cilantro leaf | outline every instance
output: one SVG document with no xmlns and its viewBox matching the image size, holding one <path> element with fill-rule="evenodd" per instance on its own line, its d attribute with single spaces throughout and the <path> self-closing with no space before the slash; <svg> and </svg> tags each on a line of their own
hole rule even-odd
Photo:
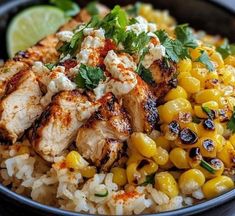
<svg viewBox="0 0 235 216">
<path fill-rule="evenodd" d="M 141 184 L 139 185 L 144 186 L 145 186 L 149 184 L 154 184 L 155 182 L 155 178 L 154 180 L 155 174 L 154 172 L 153 174 L 149 175 L 147 175 L 145 181 Z"/>
<path fill-rule="evenodd" d="M 231 118 L 227 124 L 227 128 L 231 130 L 233 134 L 235 131 L 235 106 L 233 112 L 233 113 Z"/>
<path fill-rule="evenodd" d="M 99 13 L 99 11 L 97 7 L 97 2 L 95 1 L 93 1 L 89 3 L 88 4 L 86 7 L 86 9 L 91 16 L 98 15 Z"/>
<path fill-rule="evenodd" d="M 207 115 L 210 119 L 214 119 L 215 115 L 213 111 L 213 110 L 210 109 L 210 108 L 203 106 L 202 105 L 202 109 Z"/>
<path fill-rule="evenodd" d="M 52 63 L 49 63 L 45 64 L 45 66 L 46 67 L 50 70 L 52 70 L 56 65 Z"/>
<path fill-rule="evenodd" d="M 154 82 L 152 75 L 152 74 L 149 69 L 143 68 L 145 67 L 141 64 L 139 71 L 140 74 L 139 74 L 142 79 L 147 83 L 149 84 L 153 84 Z"/>
<path fill-rule="evenodd" d="M 201 55 L 194 61 L 199 62 L 200 62 L 206 66 L 209 71 L 213 71 L 215 69 L 214 66 L 210 60 L 208 54 L 207 55 L 206 51 L 200 51 Z"/>
<path fill-rule="evenodd" d="M 230 55 L 235 55 L 235 44 L 229 44 L 229 41 L 226 39 L 225 38 L 223 45 L 222 43 L 219 47 L 218 46 L 216 50 L 222 55 L 223 59 L 227 58 Z"/>
<path fill-rule="evenodd" d="M 184 46 L 188 48 L 196 48 L 198 45 L 197 41 L 195 37 L 192 32 L 193 31 L 189 28 L 188 24 L 181 24 L 183 25 L 178 25 L 175 29 L 175 33 L 177 38 L 183 45 Z"/>
<path fill-rule="evenodd" d="M 80 11 L 80 7 L 74 2 L 71 0 L 50 0 L 50 3 L 55 5 L 63 11 L 64 11 L 67 16 L 75 16 Z"/>
<path fill-rule="evenodd" d="M 102 69 L 98 67 L 95 67 L 87 66 L 83 64 L 82 63 L 79 69 L 79 72 L 76 77 L 75 80 L 75 82 L 79 88 L 84 88 L 92 90 L 92 89 L 96 88 L 101 80 L 105 80 L 105 78 L 106 78 Z"/>
</svg>

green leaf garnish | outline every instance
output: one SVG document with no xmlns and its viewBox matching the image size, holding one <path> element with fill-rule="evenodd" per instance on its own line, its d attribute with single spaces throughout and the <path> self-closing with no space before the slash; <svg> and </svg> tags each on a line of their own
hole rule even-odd
<svg viewBox="0 0 235 216">
<path fill-rule="evenodd" d="M 46 67 L 50 70 L 52 70 L 56 65 L 51 63 L 47 63 L 46 65 L 45 63 L 45 67 Z"/>
<path fill-rule="evenodd" d="M 218 49 L 216 49 L 222 56 L 224 60 L 226 58 L 230 55 L 235 55 L 235 44 L 229 44 L 229 41 L 226 39 L 225 39 L 223 44 L 216 48 Z"/>
<path fill-rule="evenodd" d="M 202 159 L 200 163 L 200 166 L 207 170 L 209 172 L 213 174 L 214 174 L 216 170 L 208 163 L 204 160 Z"/>
<path fill-rule="evenodd" d="M 141 64 L 138 72 L 140 76 L 145 82 L 149 84 L 153 84 L 154 82 L 152 75 L 152 74 L 149 69 L 143 68 L 145 67 Z"/>
<path fill-rule="evenodd" d="M 75 16 L 80 11 L 80 7 L 74 2 L 71 0 L 50 0 L 50 4 L 51 3 L 55 5 L 59 8 L 64 11 L 67 16 Z"/>
<path fill-rule="evenodd" d="M 100 81 L 103 80 L 103 82 L 106 78 L 102 69 L 98 67 L 95 67 L 87 66 L 83 64 L 80 65 L 79 71 L 75 79 L 75 83 L 77 84 L 78 88 L 81 88 L 86 89 L 84 88 L 91 90 L 97 87 Z"/>
<path fill-rule="evenodd" d="M 227 124 L 227 128 L 231 130 L 233 134 L 235 131 L 235 106 L 233 112 L 233 113 L 230 119 Z"/>
<path fill-rule="evenodd" d="M 207 55 L 206 51 L 200 51 L 201 55 L 194 61 L 199 62 L 200 62 L 206 66 L 209 71 L 213 71 L 215 70 L 214 66 L 210 60 L 208 54 Z"/>
<path fill-rule="evenodd" d="M 210 108 L 203 106 L 202 105 L 202 109 L 207 115 L 210 119 L 214 119 L 214 113 L 213 112 Z"/>
<path fill-rule="evenodd" d="M 91 16 L 98 15 L 99 13 L 99 11 L 97 7 L 97 2 L 95 1 L 88 3 L 88 6 L 87 4 L 86 9 Z"/>
<path fill-rule="evenodd" d="M 134 5 L 127 8 L 126 11 L 127 12 L 129 16 L 134 16 L 132 17 L 138 16 L 141 5 L 141 3 L 140 2 L 136 2 Z"/>
<path fill-rule="evenodd" d="M 108 190 L 107 189 L 103 192 L 105 193 L 95 193 L 94 195 L 98 197 L 104 197 L 108 196 Z"/>
<path fill-rule="evenodd" d="M 145 186 L 149 184 L 152 184 L 153 185 L 155 181 L 154 179 L 155 175 L 155 173 L 154 173 L 150 175 L 147 175 L 145 181 L 141 184 L 139 185 L 144 186 Z"/>
</svg>

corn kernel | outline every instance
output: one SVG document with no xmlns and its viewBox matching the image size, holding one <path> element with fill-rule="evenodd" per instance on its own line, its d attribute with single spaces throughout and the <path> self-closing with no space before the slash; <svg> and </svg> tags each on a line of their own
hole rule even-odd
<svg viewBox="0 0 235 216">
<path fill-rule="evenodd" d="M 212 61 L 214 61 L 219 68 L 223 67 L 224 66 L 224 62 L 222 57 L 220 53 L 218 52 L 214 52 L 210 57 Z"/>
<path fill-rule="evenodd" d="M 157 146 L 159 146 L 168 151 L 171 149 L 170 141 L 168 140 L 163 136 L 160 136 L 155 139 L 154 140 Z"/>
<path fill-rule="evenodd" d="M 208 157 L 212 158 L 216 157 L 217 147 L 217 141 L 214 139 L 210 137 L 203 137 L 199 139 L 199 146 L 201 153 L 202 156 L 204 157 Z"/>
<path fill-rule="evenodd" d="M 65 163 L 66 163 L 66 167 L 74 169 L 81 169 L 87 166 L 88 166 L 88 162 L 83 159 L 81 155 L 77 152 L 76 151 L 72 151 L 66 156 Z"/>
<path fill-rule="evenodd" d="M 126 170 L 126 174 L 127 178 L 129 184 L 137 184 L 139 179 L 141 178 L 141 174 L 137 171 L 137 168 L 138 164 L 136 163 L 132 163 L 128 165 Z"/>
<path fill-rule="evenodd" d="M 97 172 L 96 167 L 92 166 L 87 166 L 89 167 L 84 167 L 83 169 L 79 170 L 82 176 L 86 178 L 90 178 L 94 177 L 94 176 L 96 173 Z"/>
<path fill-rule="evenodd" d="M 160 110 L 159 108 L 159 113 L 161 120 L 165 122 L 165 123 L 169 123 L 173 121 L 178 115 L 179 112 L 187 112 L 191 113 L 192 111 L 191 103 L 187 100 L 183 98 L 180 98 L 166 102 Z"/>
<path fill-rule="evenodd" d="M 126 185 L 127 181 L 126 170 L 122 168 L 116 167 L 115 167 L 111 169 L 111 173 L 113 173 L 113 182 L 117 184 L 118 186 L 122 186 Z"/>
<path fill-rule="evenodd" d="M 197 93 L 195 97 L 196 103 L 197 103 L 201 104 L 212 100 L 213 101 L 219 102 L 219 101 L 221 94 L 219 90 L 215 89 L 204 89 L 206 90 L 202 90 Z"/>
<path fill-rule="evenodd" d="M 130 163 L 135 163 L 136 162 L 137 163 L 143 159 L 145 158 L 134 148 L 132 149 L 131 150 L 129 154 L 129 159 L 128 157 L 127 165 L 132 164 Z"/>
<path fill-rule="evenodd" d="M 130 138 L 131 142 L 136 149 L 137 149 L 139 153 L 148 158 L 149 158 L 155 155 L 156 153 L 156 143 L 149 137 L 145 134 L 136 132 L 132 134 Z"/>
<path fill-rule="evenodd" d="M 193 122 L 188 122 L 190 123 L 182 123 L 180 124 L 181 128 L 188 128 L 197 134 L 199 133 L 199 128 L 198 124 L 197 124 Z"/>
<path fill-rule="evenodd" d="M 137 168 L 140 173 L 145 176 L 150 175 L 154 173 L 158 170 L 158 166 L 154 161 L 150 160 L 148 160 L 144 159 L 145 162 L 143 163 L 147 162 L 149 163 L 145 165 L 141 168 L 139 170 L 137 166 Z"/>
<path fill-rule="evenodd" d="M 156 155 L 153 156 L 153 160 L 158 164 L 160 165 L 164 165 L 168 162 L 169 156 L 168 152 L 164 149 L 161 147 L 157 147 L 157 151 Z"/>
<path fill-rule="evenodd" d="M 183 194 L 190 194 L 192 193 L 201 187 L 205 182 L 205 177 L 201 171 L 197 169 L 191 169 L 187 171 L 186 171 L 180 176 L 179 181 L 179 187 Z"/>
<path fill-rule="evenodd" d="M 217 157 L 221 160 L 222 160 L 226 167 L 231 168 L 233 166 L 234 166 L 235 151 L 232 144 L 228 141 L 227 141 L 225 145 L 221 151 L 217 153 Z"/>
<path fill-rule="evenodd" d="M 190 53 L 191 56 L 194 62 L 196 60 L 201 56 L 201 50 L 203 50 L 199 47 L 195 48 L 197 49 L 192 49 Z"/>
<path fill-rule="evenodd" d="M 172 100 L 179 98 L 183 98 L 187 99 L 187 93 L 181 86 L 177 86 L 177 88 L 174 88 L 169 91 L 165 97 L 165 101 L 169 101 Z"/>
<path fill-rule="evenodd" d="M 175 166 L 180 169 L 185 169 L 189 168 L 189 165 L 187 159 L 187 155 L 186 151 L 181 148 L 175 148 L 171 150 L 170 155 L 170 159 Z"/>
<path fill-rule="evenodd" d="M 206 198 L 209 199 L 219 195 L 234 188 L 234 183 L 232 179 L 226 176 L 219 176 L 217 177 L 212 179 L 208 181 L 203 185 L 202 190 Z"/>
<path fill-rule="evenodd" d="M 179 72 L 178 78 L 177 76 L 178 80 L 180 80 L 185 77 L 191 77 L 192 76 L 191 73 L 187 72 L 181 72 L 180 74 Z"/>
<path fill-rule="evenodd" d="M 227 57 L 224 61 L 225 64 L 232 65 L 234 68 L 235 66 L 235 56 L 233 56 L 231 55 Z"/>
<path fill-rule="evenodd" d="M 216 134 L 215 137 L 216 142 L 217 140 L 217 152 L 220 152 L 224 147 L 226 143 L 226 139 L 221 135 L 220 134 Z"/>
<path fill-rule="evenodd" d="M 191 59 L 187 58 L 187 59 L 180 60 L 177 66 L 177 71 L 180 73 L 190 73 L 190 72 L 192 69 L 192 63 Z"/>
<path fill-rule="evenodd" d="M 183 88 L 184 88 L 187 93 L 192 94 L 190 93 L 195 93 L 199 91 L 200 91 L 200 81 L 197 79 L 193 77 L 185 77 L 179 80 L 179 85 Z"/>
<path fill-rule="evenodd" d="M 235 134 L 234 134 L 230 136 L 229 140 L 233 146 L 235 150 Z"/>
<path fill-rule="evenodd" d="M 170 161 L 172 160 L 168 159 L 167 163 L 163 165 L 159 165 L 159 166 L 161 169 L 162 170 L 166 170 L 166 171 L 174 167 L 174 164 Z"/>
<path fill-rule="evenodd" d="M 201 122 L 198 126 L 199 130 L 199 135 L 198 133 L 199 137 L 209 137 L 214 138 L 217 133 L 216 129 L 214 130 L 209 130 L 205 129 L 202 123 Z"/>
<path fill-rule="evenodd" d="M 172 175 L 168 172 L 160 172 L 155 175 L 155 187 L 158 191 L 159 190 L 167 195 L 171 198 L 172 198 L 178 195 L 179 192 L 177 183 Z"/>
</svg>

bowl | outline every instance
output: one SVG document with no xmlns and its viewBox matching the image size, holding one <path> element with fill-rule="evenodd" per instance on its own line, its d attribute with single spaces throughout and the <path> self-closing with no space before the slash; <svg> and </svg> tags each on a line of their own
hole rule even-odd
<svg viewBox="0 0 235 216">
<path fill-rule="evenodd" d="M 215 3 L 198 0 L 154 0 L 144 1 L 142 2 L 149 2 L 161 9 L 168 9 L 172 15 L 176 18 L 179 23 L 190 23 L 190 25 L 196 29 L 201 29 L 213 34 L 219 34 L 230 39 L 230 41 L 235 42 L 235 14 L 230 10 L 222 6 Z M 43 205 L 25 197 L 19 195 L 13 192 L 9 189 L 0 184 L 0 195 L 1 199 L 0 206 L 0 215 L 7 215 L 16 216 L 25 215 L 57 215 L 70 216 L 89 215 L 87 214 L 81 214 L 67 211 Z M 233 190 L 207 201 L 188 207 L 172 211 L 156 214 L 152 214 L 150 215 L 163 216 L 200 215 L 212 215 L 235 216 L 235 188 Z M 7 59 L 6 44 L 6 30 L 9 22 L 15 14 L 26 7 L 42 3 L 46 3 L 46 1 L 34 0 L 10 0 L 0 1 L 0 59 Z M 114 0 L 110 1 L 99 1 L 111 7 L 116 4 L 120 4 L 124 5 L 135 2 L 130 0 L 125 1 Z M 78 1 L 81 6 L 85 6 L 85 1 Z"/>
</svg>

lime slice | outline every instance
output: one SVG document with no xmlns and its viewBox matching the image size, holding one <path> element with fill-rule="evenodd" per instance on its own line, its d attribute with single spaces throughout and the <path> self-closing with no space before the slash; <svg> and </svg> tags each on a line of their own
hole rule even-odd
<svg viewBox="0 0 235 216">
<path fill-rule="evenodd" d="M 55 7 L 51 6 L 33 6 L 23 11 L 13 18 L 12 22 L 11 22 L 7 32 L 7 48 L 9 56 L 12 57 L 19 51 L 25 50 L 35 44 L 46 36 L 50 34 L 55 33 L 58 29 L 61 26 L 68 20 L 65 16 L 63 11 Z"/>
</svg>

